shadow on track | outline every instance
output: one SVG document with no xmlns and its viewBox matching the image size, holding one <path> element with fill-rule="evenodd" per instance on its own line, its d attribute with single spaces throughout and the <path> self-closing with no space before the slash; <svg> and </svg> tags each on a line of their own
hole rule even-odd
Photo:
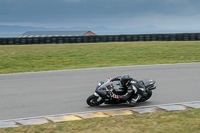
<svg viewBox="0 0 200 133">
<path fill-rule="evenodd" d="M 117 109 L 124 108 L 128 108 L 132 107 L 128 105 L 130 104 L 124 103 L 120 104 L 103 104 L 99 106 L 96 106 L 92 107 L 88 106 L 88 108 L 99 109 Z M 152 102 L 148 101 L 139 103 L 135 106 L 134 107 L 146 106 L 151 105 Z"/>
</svg>

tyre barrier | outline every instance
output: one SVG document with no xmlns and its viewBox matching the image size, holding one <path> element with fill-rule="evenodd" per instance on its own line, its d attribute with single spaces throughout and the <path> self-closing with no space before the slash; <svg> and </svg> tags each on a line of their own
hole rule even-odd
<svg viewBox="0 0 200 133">
<path fill-rule="evenodd" d="M 147 106 L 135 107 L 128 108 L 116 109 L 107 110 L 92 112 L 85 112 L 79 113 L 63 114 L 47 116 L 41 116 L 37 117 L 25 118 L 10 120 L 1 120 L 0 123 L 0 128 L 4 128 L 15 127 L 30 125 L 38 125 L 50 123 L 64 122 L 71 121 L 87 119 L 92 118 L 103 118 L 117 116 L 126 115 L 130 115 L 134 114 L 139 115 L 139 114 L 155 112 L 166 111 L 180 111 L 190 109 L 200 109 L 200 101 L 195 101 L 191 102 L 177 103 L 158 105 Z"/>
<path fill-rule="evenodd" d="M 4 38 L 0 38 L 0 45 L 10 45 L 29 44 L 53 44 L 72 43 L 88 43 L 107 42 L 124 42 L 143 41 L 196 41 L 200 40 L 200 33 L 178 33 L 174 34 L 143 34 L 123 35 L 107 35 L 87 36 L 72 36 L 52 37 L 28 37 Z"/>
</svg>

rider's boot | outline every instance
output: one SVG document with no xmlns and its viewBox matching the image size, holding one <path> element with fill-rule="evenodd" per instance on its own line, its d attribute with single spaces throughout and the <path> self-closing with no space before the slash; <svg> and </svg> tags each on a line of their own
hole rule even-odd
<svg viewBox="0 0 200 133">
<path fill-rule="evenodd" d="M 142 95 L 138 94 L 130 100 L 128 102 L 131 106 L 135 106 L 138 101 L 140 100 L 141 96 Z"/>
</svg>

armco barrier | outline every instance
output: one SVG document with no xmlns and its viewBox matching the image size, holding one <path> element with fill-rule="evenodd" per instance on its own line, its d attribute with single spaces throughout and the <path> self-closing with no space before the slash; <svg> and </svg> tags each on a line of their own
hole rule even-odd
<svg viewBox="0 0 200 133">
<path fill-rule="evenodd" d="M 196 41 L 200 40 L 200 33 L 178 33 L 174 34 L 142 34 L 122 35 L 107 35 L 87 36 L 76 36 L 56 37 L 37 37 L 15 38 L 0 38 L 0 45 L 10 45 L 29 44 L 53 44 L 72 43 L 87 43 L 106 42 L 123 42 L 142 41 Z"/>
</svg>

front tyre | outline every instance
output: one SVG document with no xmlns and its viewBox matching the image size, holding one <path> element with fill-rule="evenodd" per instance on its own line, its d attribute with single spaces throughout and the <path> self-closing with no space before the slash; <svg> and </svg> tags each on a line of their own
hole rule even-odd
<svg viewBox="0 0 200 133">
<path fill-rule="evenodd" d="M 94 95 L 89 96 L 87 99 L 87 101 L 86 101 L 88 105 L 93 106 L 98 106 L 103 103 L 103 99 L 102 99 L 99 101 L 98 102 L 99 97 L 98 97 L 93 94 Z"/>
</svg>

